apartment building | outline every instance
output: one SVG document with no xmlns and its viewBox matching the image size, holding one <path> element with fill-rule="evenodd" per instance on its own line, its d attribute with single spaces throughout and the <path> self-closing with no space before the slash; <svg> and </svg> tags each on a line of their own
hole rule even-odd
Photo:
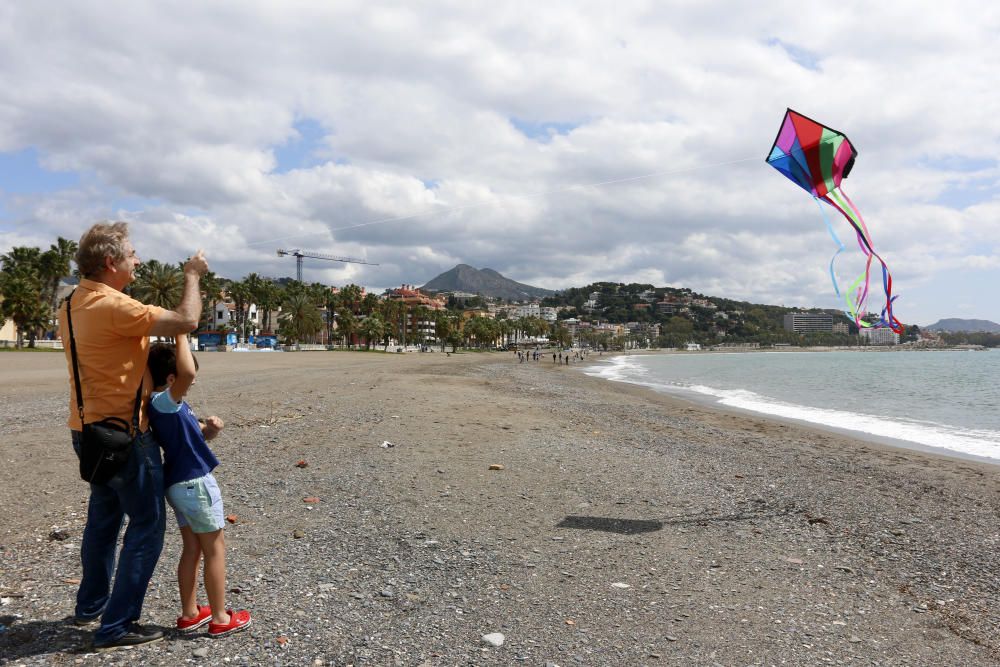
<svg viewBox="0 0 1000 667">
<path fill-rule="evenodd" d="M 800 334 L 817 333 L 831 333 L 833 329 L 833 316 L 828 313 L 791 312 L 784 315 L 784 330 Z"/>
</svg>

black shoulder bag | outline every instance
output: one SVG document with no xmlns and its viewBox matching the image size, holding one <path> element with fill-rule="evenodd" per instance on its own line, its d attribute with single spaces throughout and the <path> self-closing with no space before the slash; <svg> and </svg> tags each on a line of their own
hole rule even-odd
<svg viewBox="0 0 1000 667">
<path fill-rule="evenodd" d="M 71 299 L 75 291 L 66 298 L 66 314 L 70 340 L 70 344 L 78 411 L 82 426 L 79 457 L 79 471 L 82 480 L 95 484 L 104 484 L 120 472 L 129 459 L 133 442 L 139 437 L 139 407 L 141 398 L 142 382 L 141 378 L 136 394 L 131 425 L 121 418 L 111 417 L 89 424 L 84 424 L 84 410 L 79 368 L 71 315 Z"/>
</svg>

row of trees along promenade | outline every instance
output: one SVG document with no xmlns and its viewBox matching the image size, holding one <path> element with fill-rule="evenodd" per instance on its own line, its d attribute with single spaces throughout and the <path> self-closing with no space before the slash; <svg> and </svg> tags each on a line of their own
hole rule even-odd
<svg viewBox="0 0 1000 667">
<path fill-rule="evenodd" d="M 538 317 L 512 317 L 502 308 L 492 317 L 475 317 L 489 305 L 483 296 L 465 300 L 448 299 L 446 308 L 433 308 L 394 297 L 383 298 L 351 283 L 338 289 L 319 283 L 308 284 L 288 279 L 275 280 L 252 273 L 241 280 L 232 280 L 210 273 L 202 279 L 203 313 L 199 330 L 215 330 L 219 319 L 214 316 L 221 303 L 231 314 L 219 328 L 234 331 L 244 342 L 250 334 L 278 332 L 283 343 L 316 343 L 371 347 L 405 344 L 431 344 L 483 348 L 548 338 L 554 345 L 569 346 L 573 341 L 599 348 L 652 347 L 683 347 L 688 341 L 708 346 L 721 342 L 742 343 L 841 346 L 858 344 L 856 335 L 824 333 L 797 334 L 783 330 L 783 315 L 795 309 L 699 295 L 686 288 L 602 282 L 562 291 L 542 299 L 540 306 L 556 309 L 559 317 L 554 323 Z M 72 274 L 77 243 L 60 237 L 49 248 L 15 247 L 0 257 L 0 327 L 9 319 L 16 326 L 16 347 L 33 346 L 36 339 L 54 337 L 59 298 L 69 289 L 62 280 Z M 151 259 L 140 265 L 135 282 L 127 290 L 139 301 L 174 309 L 183 293 L 182 266 Z M 1000 334 L 941 333 L 942 343 L 952 345 L 970 343 L 992 347 L 1000 345 Z M 903 341 L 916 340 L 920 333 L 917 326 L 907 326 Z M 812 311 L 833 313 L 835 321 L 849 322 L 840 311 Z M 259 317 L 250 317 L 254 306 Z M 615 328 L 600 325 L 629 325 Z"/>
</svg>

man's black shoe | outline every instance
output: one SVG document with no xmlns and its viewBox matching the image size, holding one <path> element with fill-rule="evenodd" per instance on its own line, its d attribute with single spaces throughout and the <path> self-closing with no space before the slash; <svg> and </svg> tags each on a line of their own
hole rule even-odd
<svg viewBox="0 0 1000 667">
<path fill-rule="evenodd" d="M 93 649 L 98 652 L 104 652 L 122 648 L 127 648 L 160 641 L 164 638 L 164 634 L 162 630 L 147 628 L 136 623 L 133 623 L 129 631 L 125 634 L 113 641 L 106 643 L 99 644 L 95 643 Z"/>
</svg>

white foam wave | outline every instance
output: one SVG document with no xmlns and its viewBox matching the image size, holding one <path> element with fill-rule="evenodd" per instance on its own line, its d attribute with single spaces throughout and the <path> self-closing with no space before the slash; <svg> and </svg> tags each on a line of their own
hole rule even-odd
<svg viewBox="0 0 1000 667">
<path fill-rule="evenodd" d="M 990 430 L 964 429 L 939 423 L 896 417 L 889 417 L 792 404 L 767 397 L 748 390 L 723 390 L 701 385 L 685 385 L 648 381 L 645 368 L 629 358 L 617 357 L 605 366 L 595 367 L 589 374 L 611 380 L 645 386 L 664 393 L 692 392 L 713 398 L 721 405 L 742 410 L 888 438 L 969 455 L 1000 460 L 1000 432 Z"/>
<path fill-rule="evenodd" d="M 640 379 L 648 374 L 648 369 L 639 364 L 635 358 L 627 356 L 618 356 L 609 359 L 598 365 L 584 367 L 584 373 L 591 376 L 600 377 L 608 380 L 642 384 Z"/>
</svg>

